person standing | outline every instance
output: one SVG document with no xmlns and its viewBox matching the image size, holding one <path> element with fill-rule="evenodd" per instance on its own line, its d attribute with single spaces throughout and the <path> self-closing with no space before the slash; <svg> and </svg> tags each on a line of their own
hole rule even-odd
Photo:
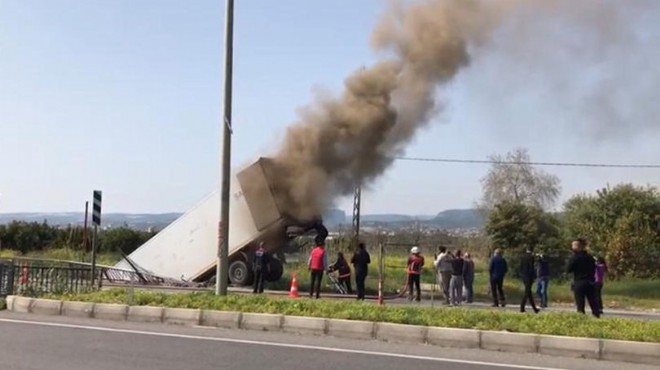
<svg viewBox="0 0 660 370">
<path fill-rule="evenodd" d="M 270 272 L 269 254 L 264 247 L 264 243 L 260 242 L 258 247 L 253 257 L 252 266 L 254 277 L 253 289 L 253 293 L 263 293 L 264 289 L 264 285 L 265 275 Z"/>
<path fill-rule="evenodd" d="M 343 286 L 346 290 L 348 294 L 352 294 L 351 279 L 351 269 L 342 252 L 338 252 L 337 259 L 335 263 L 330 266 L 330 271 L 338 271 L 338 280 L 339 284 Z"/>
<path fill-rule="evenodd" d="M 465 261 L 465 266 L 464 270 L 463 277 L 466 293 L 466 301 L 468 304 L 473 303 L 474 294 L 473 292 L 473 288 L 475 273 L 475 266 L 474 262 L 471 257 L 470 253 L 465 253 L 464 259 Z"/>
<path fill-rule="evenodd" d="M 365 296 L 365 281 L 368 274 L 368 266 L 370 263 L 370 256 L 367 251 L 364 243 L 359 243 L 358 248 L 354 254 L 351 259 L 351 263 L 354 267 L 356 277 L 357 299 L 360 300 L 364 300 Z"/>
<path fill-rule="evenodd" d="M 415 246 L 411 249 L 411 255 L 408 260 L 408 268 L 407 266 L 409 295 L 408 300 L 413 300 L 413 288 L 415 288 L 416 292 L 415 300 L 418 302 L 421 301 L 421 284 L 420 280 L 424 263 L 424 258 L 420 254 L 419 247 Z"/>
<path fill-rule="evenodd" d="M 446 247 L 442 246 L 439 249 L 439 254 L 434 262 L 434 265 L 437 270 L 438 279 L 441 285 L 445 302 L 445 304 L 450 304 L 450 283 L 452 275 L 453 270 L 451 262 L 453 257 Z"/>
<path fill-rule="evenodd" d="M 503 287 L 504 279 L 508 271 L 508 266 L 507 262 L 503 256 L 503 251 L 499 248 L 495 250 L 494 255 L 490 260 L 489 265 L 489 272 L 491 292 L 493 297 L 493 307 L 499 307 L 497 306 L 506 307 L 506 302 Z"/>
<path fill-rule="evenodd" d="M 462 252 L 459 250 L 457 250 L 454 258 L 451 263 L 452 263 L 451 293 L 451 304 L 456 306 L 461 305 L 462 301 L 463 281 L 464 272 L 465 266 L 465 261 L 462 256 Z"/>
<path fill-rule="evenodd" d="M 602 297 L 602 291 L 604 283 L 605 276 L 607 273 L 607 265 L 603 257 L 599 257 L 596 259 L 595 272 L 595 290 L 596 300 L 599 310 L 599 312 L 602 316 L 604 308 Z"/>
<path fill-rule="evenodd" d="M 324 248 L 324 242 L 321 240 L 317 240 L 316 247 L 312 249 L 308 262 L 308 267 L 310 271 L 311 275 L 310 298 L 313 297 L 316 291 L 316 298 L 319 299 L 320 295 L 321 283 L 324 272 L 328 270 L 327 254 Z"/>
<path fill-rule="evenodd" d="M 536 278 L 536 268 L 532 249 L 529 245 L 525 250 L 525 252 L 521 258 L 520 263 L 520 274 L 524 289 L 523 296 L 520 306 L 520 312 L 525 312 L 526 305 L 528 301 L 536 314 L 540 311 L 535 304 L 532 292 L 532 287 Z"/>
<path fill-rule="evenodd" d="M 586 250 L 587 242 L 583 239 L 579 238 L 572 242 L 571 247 L 574 254 L 568 262 L 567 273 L 573 274 L 573 282 L 572 287 L 577 311 L 584 314 L 585 312 L 585 300 L 589 302 L 592 313 L 595 317 L 600 317 L 600 310 L 596 300 L 595 287 L 595 282 L 596 264 L 594 259 Z"/>
<path fill-rule="evenodd" d="M 537 295 L 541 301 L 541 308 L 548 308 L 548 290 L 550 278 L 550 273 L 549 262 L 544 254 L 540 253 L 537 264 L 537 273 L 538 277 L 537 284 Z"/>
</svg>

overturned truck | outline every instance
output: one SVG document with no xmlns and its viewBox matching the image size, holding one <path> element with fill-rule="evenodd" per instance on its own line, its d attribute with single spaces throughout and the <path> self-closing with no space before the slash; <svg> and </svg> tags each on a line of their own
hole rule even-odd
<svg viewBox="0 0 660 370">
<path fill-rule="evenodd" d="M 230 186 L 229 255 L 229 281 L 234 285 L 248 285 L 252 283 L 251 261 L 253 254 L 260 242 L 276 257 L 271 260 L 270 274 L 265 278 L 269 281 L 275 281 L 280 279 L 283 273 L 283 252 L 287 249 L 294 238 L 308 234 L 324 240 L 328 233 L 320 218 L 305 220 L 297 220 L 286 214 L 280 202 L 281 197 L 276 196 L 278 190 L 272 180 L 277 170 L 273 161 L 267 158 L 261 158 L 232 177 Z M 195 282 L 206 282 L 214 279 L 216 273 L 220 200 L 220 194 L 216 192 L 208 197 L 117 264 L 116 268 L 135 269 L 155 275 Z"/>
</svg>

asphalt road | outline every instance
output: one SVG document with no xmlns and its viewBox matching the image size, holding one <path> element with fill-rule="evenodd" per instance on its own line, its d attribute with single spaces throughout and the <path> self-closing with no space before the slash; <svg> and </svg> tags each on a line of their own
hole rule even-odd
<svg viewBox="0 0 660 370">
<path fill-rule="evenodd" d="M 515 355 L 477 350 L 452 350 L 426 346 L 398 345 L 372 341 L 351 341 L 328 337 L 300 336 L 276 333 L 184 327 L 155 324 L 144 324 L 58 317 L 50 317 L 0 312 L 0 368 L 7 370 L 90 370 L 122 370 L 126 369 L 153 370 L 259 369 L 278 370 L 309 369 L 319 370 L 334 369 L 367 369 L 390 370 L 427 368 L 453 370 L 528 369 L 533 370 L 567 369 L 596 370 L 633 369 L 659 369 L 655 367 L 534 355 Z"/>
</svg>

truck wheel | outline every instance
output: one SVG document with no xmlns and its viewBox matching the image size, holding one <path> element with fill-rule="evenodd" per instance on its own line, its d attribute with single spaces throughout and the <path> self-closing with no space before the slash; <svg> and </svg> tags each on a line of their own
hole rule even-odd
<svg viewBox="0 0 660 370">
<path fill-rule="evenodd" d="M 253 275 L 251 270 L 246 262 L 242 259 L 238 259 L 230 263 L 229 270 L 229 280 L 233 285 L 242 286 L 246 286 L 252 284 L 253 279 Z"/>
<path fill-rule="evenodd" d="M 281 262 L 277 259 L 271 259 L 270 264 L 270 273 L 265 275 L 265 280 L 269 282 L 273 282 L 277 281 L 282 277 L 283 273 L 283 266 Z"/>
</svg>

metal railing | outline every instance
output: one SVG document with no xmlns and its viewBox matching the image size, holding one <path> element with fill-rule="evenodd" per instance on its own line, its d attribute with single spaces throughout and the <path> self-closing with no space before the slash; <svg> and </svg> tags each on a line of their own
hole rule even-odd
<svg viewBox="0 0 660 370">
<path fill-rule="evenodd" d="M 88 263 L 54 260 L 26 258 L 16 258 L 7 260 L 0 260 L 0 298 L 15 294 L 29 296 L 39 296 L 50 293 L 58 294 L 65 293 L 81 293 L 100 289 L 104 283 L 121 284 L 137 286 L 195 287 L 199 284 L 156 276 L 142 271 L 120 269 L 108 266 L 97 266 L 96 275 L 92 280 L 92 266 Z"/>
</svg>

